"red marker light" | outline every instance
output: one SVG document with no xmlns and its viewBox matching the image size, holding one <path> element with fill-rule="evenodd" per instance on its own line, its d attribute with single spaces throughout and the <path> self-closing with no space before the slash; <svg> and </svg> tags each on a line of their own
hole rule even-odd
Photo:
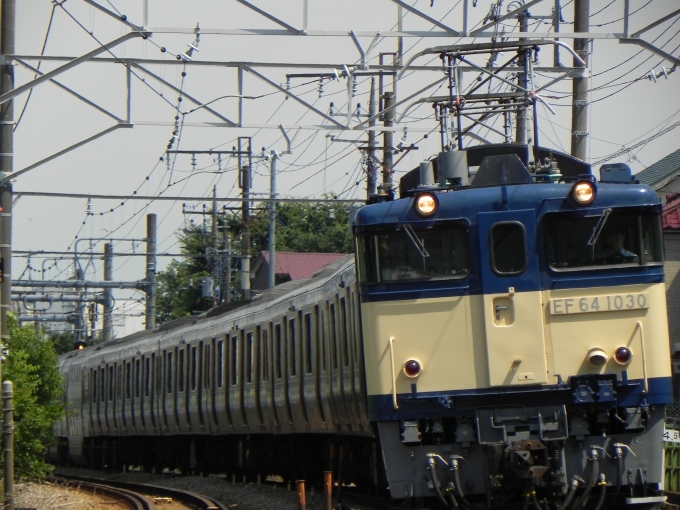
<svg viewBox="0 0 680 510">
<path fill-rule="evenodd" d="M 405 362 L 403 368 L 404 372 L 407 377 L 412 378 L 417 377 L 422 371 L 422 367 L 419 361 L 411 359 Z"/>
<path fill-rule="evenodd" d="M 628 348 L 624 347 L 619 347 L 615 352 L 614 357 L 615 361 L 621 365 L 628 364 L 631 360 L 632 356 L 632 352 Z"/>
</svg>

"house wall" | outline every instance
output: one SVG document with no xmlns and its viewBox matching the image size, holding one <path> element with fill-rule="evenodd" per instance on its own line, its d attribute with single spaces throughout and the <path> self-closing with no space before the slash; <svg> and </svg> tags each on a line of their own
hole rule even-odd
<svg viewBox="0 0 680 510">
<path fill-rule="evenodd" d="M 675 178 L 663 187 L 656 189 L 657 196 L 661 199 L 662 204 L 666 204 L 666 196 L 672 194 L 680 192 L 680 179 Z"/>
<path fill-rule="evenodd" d="M 670 345 L 672 355 L 674 388 L 674 395 L 676 399 L 680 397 L 680 232 L 666 230 L 664 233 L 666 288 L 667 292 L 667 306 L 669 326 Z"/>
</svg>

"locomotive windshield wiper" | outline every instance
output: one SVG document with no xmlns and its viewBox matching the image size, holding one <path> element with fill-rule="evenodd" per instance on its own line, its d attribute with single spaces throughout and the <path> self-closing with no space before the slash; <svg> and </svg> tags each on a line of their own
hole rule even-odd
<svg viewBox="0 0 680 510">
<path fill-rule="evenodd" d="M 589 246 L 594 246 L 598 239 L 601 232 L 602 231 L 607 219 L 612 212 L 612 208 L 606 208 L 603 212 L 598 221 L 594 229 L 591 237 L 587 244 Z"/>
<path fill-rule="evenodd" d="M 410 224 L 407 223 L 402 225 L 403 230 L 406 232 L 412 243 L 416 248 L 420 254 L 423 258 L 430 256 L 420 239 L 417 236 Z"/>
</svg>

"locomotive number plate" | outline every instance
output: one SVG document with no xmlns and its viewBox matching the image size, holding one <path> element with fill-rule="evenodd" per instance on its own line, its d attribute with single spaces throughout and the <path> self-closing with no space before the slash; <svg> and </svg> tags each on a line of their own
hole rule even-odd
<svg viewBox="0 0 680 510">
<path fill-rule="evenodd" d="M 671 442 L 680 443 L 680 431 L 674 430 L 664 430 L 663 435 L 663 440 L 667 442 Z"/>
<path fill-rule="evenodd" d="M 648 293 L 631 293 L 629 294 L 620 294 L 580 297 L 551 299 L 549 302 L 550 312 L 553 315 L 585 313 L 595 312 L 618 311 L 650 308 L 649 305 Z"/>
</svg>

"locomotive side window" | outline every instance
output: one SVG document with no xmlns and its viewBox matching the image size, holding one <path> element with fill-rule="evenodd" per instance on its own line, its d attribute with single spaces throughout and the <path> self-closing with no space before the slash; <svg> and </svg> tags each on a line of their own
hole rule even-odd
<svg viewBox="0 0 680 510">
<path fill-rule="evenodd" d="M 101 382 L 100 387 L 100 402 L 104 402 L 105 401 L 106 391 L 106 387 L 105 389 L 106 383 L 106 376 L 105 369 L 102 367 L 100 370 L 100 378 Z"/>
<path fill-rule="evenodd" d="M 340 324 L 342 333 L 341 333 L 343 352 L 343 362 L 344 366 L 349 366 L 349 349 L 348 345 L 349 341 L 348 336 L 350 335 L 347 312 L 346 301 L 344 297 L 340 299 L 341 317 L 341 324 Z"/>
<path fill-rule="evenodd" d="M 94 370 L 91 370 L 92 380 L 92 402 L 96 404 L 98 393 L 97 391 L 98 387 L 98 372 L 95 368 Z"/>
<path fill-rule="evenodd" d="M 447 278 L 463 278 L 468 275 L 470 267 L 468 257 L 468 236 L 464 227 L 453 225 L 424 228 L 413 227 L 408 223 L 398 229 L 372 235 L 368 234 L 359 236 L 357 242 L 359 258 L 359 281 L 371 283 L 392 282 L 407 280 L 427 280 Z"/>
<path fill-rule="evenodd" d="M 506 275 L 516 275 L 521 273 L 526 269 L 527 265 L 526 232 L 524 226 L 518 222 L 502 222 L 494 225 L 491 230 L 491 253 L 493 269 L 499 274 Z"/>
<path fill-rule="evenodd" d="M 547 222 L 546 231 L 546 242 L 548 261 L 551 268 L 559 270 L 567 270 L 575 268 L 592 268 L 615 267 L 625 265 L 656 264 L 663 262 L 663 255 L 661 225 L 659 215 L 619 212 L 615 212 L 585 217 L 578 217 L 559 215 Z"/>
<path fill-rule="evenodd" d="M 262 365 L 262 381 L 266 383 L 269 379 L 269 345 L 268 330 L 266 326 L 262 331 L 262 345 L 261 349 Z"/>
</svg>

